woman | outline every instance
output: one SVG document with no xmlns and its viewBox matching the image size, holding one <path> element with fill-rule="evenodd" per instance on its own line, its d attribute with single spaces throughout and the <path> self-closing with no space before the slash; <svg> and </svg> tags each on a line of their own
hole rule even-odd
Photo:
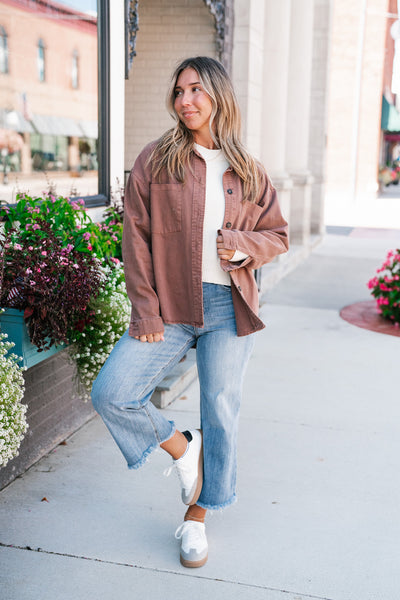
<svg viewBox="0 0 400 600">
<path fill-rule="evenodd" d="M 211 57 L 197 57 L 182 61 L 173 75 L 167 104 L 177 124 L 158 140 L 146 146 L 137 159 L 128 180 L 125 198 L 123 253 L 127 290 L 133 307 L 130 328 L 116 345 L 94 384 L 92 395 L 94 406 L 102 417 L 131 468 L 138 468 L 158 445 L 171 455 L 181 483 L 183 501 L 188 507 L 184 521 L 175 534 L 181 541 L 180 560 L 185 567 L 200 567 L 207 561 L 208 550 L 204 521 L 207 510 L 228 507 L 235 499 L 237 430 L 243 376 L 253 345 L 254 332 L 265 327 L 258 316 L 258 295 L 253 270 L 287 250 L 287 225 L 281 214 L 274 189 L 263 169 L 245 149 L 240 140 L 240 113 L 230 80 L 223 66 Z M 196 349 L 200 391 L 201 424 L 199 430 L 179 432 L 149 401 L 155 387 L 194 344 Z"/>
</svg>

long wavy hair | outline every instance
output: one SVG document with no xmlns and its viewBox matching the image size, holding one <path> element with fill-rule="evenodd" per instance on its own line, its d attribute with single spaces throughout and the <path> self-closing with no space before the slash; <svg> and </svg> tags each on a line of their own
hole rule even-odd
<svg viewBox="0 0 400 600">
<path fill-rule="evenodd" d="M 179 118 L 174 106 L 175 100 L 175 90 L 179 76 L 186 68 L 192 68 L 197 72 L 201 85 L 212 101 L 212 110 L 209 123 L 211 137 L 216 147 L 221 149 L 226 159 L 242 181 L 244 201 L 256 202 L 261 192 L 261 188 L 265 180 L 265 173 L 262 167 L 245 148 L 241 141 L 241 119 L 239 107 L 230 78 L 221 63 L 212 58 L 200 56 L 184 60 L 176 69 L 172 76 L 170 88 L 167 95 L 167 108 L 176 122 L 175 127 L 164 133 L 158 141 L 149 159 L 153 167 L 153 172 L 155 179 L 165 169 L 169 177 L 175 177 L 179 182 L 184 182 L 186 169 L 190 164 L 190 157 L 194 144 L 194 137 L 192 133 Z"/>
</svg>

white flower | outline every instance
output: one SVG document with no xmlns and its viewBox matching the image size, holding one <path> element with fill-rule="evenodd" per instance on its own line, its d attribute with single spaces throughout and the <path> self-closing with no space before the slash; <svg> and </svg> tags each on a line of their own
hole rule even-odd
<svg viewBox="0 0 400 600">
<path fill-rule="evenodd" d="M 0 467 L 5 466 L 9 460 L 18 455 L 18 450 L 28 426 L 25 417 L 27 407 L 21 403 L 24 392 L 24 380 L 22 375 L 23 369 L 18 364 L 19 358 L 14 354 L 6 354 L 14 344 L 9 342 L 3 342 L 6 338 L 6 334 L 0 334 Z"/>
</svg>

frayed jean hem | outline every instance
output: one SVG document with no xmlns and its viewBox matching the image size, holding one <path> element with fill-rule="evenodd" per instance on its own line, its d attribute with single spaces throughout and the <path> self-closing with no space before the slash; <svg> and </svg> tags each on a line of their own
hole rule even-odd
<svg viewBox="0 0 400 600">
<path fill-rule="evenodd" d="M 221 504 L 217 505 L 208 504 L 198 501 L 197 500 L 196 505 L 204 509 L 209 510 L 221 510 L 221 511 L 226 508 L 237 502 L 237 497 L 235 494 L 234 496 L 225 502 Z"/>
<path fill-rule="evenodd" d="M 148 461 L 150 456 L 154 451 L 158 449 L 161 444 L 167 441 L 172 438 L 176 431 L 176 427 L 174 422 L 170 421 L 169 422 L 171 425 L 171 431 L 169 435 L 165 439 L 161 440 L 159 444 L 153 444 L 147 448 L 144 452 L 142 456 L 136 463 L 132 464 L 128 464 L 128 470 L 136 470 L 143 466 Z"/>
</svg>

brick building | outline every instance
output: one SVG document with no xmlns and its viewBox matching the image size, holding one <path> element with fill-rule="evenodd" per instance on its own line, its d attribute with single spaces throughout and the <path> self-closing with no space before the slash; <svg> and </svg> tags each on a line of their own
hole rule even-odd
<svg viewBox="0 0 400 600">
<path fill-rule="evenodd" d="M 13 172 L 19 179 L 23 189 L 32 171 L 78 171 L 83 168 L 97 168 L 96 149 L 98 112 L 97 107 L 97 19 L 53 1 L 1 0 L 0 8 L 0 128 L 3 132 L 3 145 L 0 138 L 0 147 L 3 151 L 3 163 L 7 160 L 10 169 L 9 180 L 13 181 Z M 12 152 L 13 148 L 7 148 L 7 134 L 10 130 L 20 135 L 21 143 L 16 152 Z M 4 197 L 7 190 L 2 189 Z M 4 150 L 9 150 L 9 157 Z"/>
</svg>

